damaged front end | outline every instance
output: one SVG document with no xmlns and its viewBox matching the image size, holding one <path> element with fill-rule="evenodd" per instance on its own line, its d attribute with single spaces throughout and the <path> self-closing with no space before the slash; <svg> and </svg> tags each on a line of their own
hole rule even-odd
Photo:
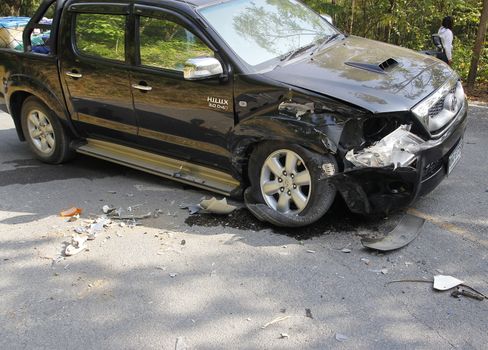
<svg viewBox="0 0 488 350">
<path fill-rule="evenodd" d="M 403 124 L 379 140 L 363 147 L 355 147 L 348 150 L 345 154 L 344 171 L 328 179 L 339 190 L 352 212 L 364 214 L 386 214 L 409 205 L 418 198 L 430 192 L 448 175 L 459 159 L 462 146 L 462 139 L 467 121 L 467 105 L 463 105 L 449 129 L 439 138 L 425 140 L 411 131 L 411 125 Z"/>
</svg>

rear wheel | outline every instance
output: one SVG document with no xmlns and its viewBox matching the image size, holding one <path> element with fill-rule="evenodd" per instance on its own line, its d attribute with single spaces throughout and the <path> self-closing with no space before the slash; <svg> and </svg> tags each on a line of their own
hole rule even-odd
<svg viewBox="0 0 488 350">
<path fill-rule="evenodd" d="M 247 198 L 251 197 L 257 203 L 266 204 L 266 220 L 278 226 L 306 226 L 318 220 L 327 212 L 334 200 L 336 192 L 335 188 L 324 179 L 335 174 L 337 167 L 335 160 L 332 156 L 317 154 L 297 145 L 269 143 L 264 143 L 257 146 L 250 158 L 249 165 L 249 176 L 252 188 L 247 192 Z M 256 214 L 255 210 L 250 210 Z M 261 215 L 256 215 L 262 219 Z"/>
<path fill-rule="evenodd" d="M 25 101 L 22 107 L 21 118 L 22 127 L 24 135 L 31 149 L 37 158 L 42 161 L 47 163 L 56 164 L 62 163 L 72 157 L 73 153 L 69 147 L 70 138 L 55 114 L 48 108 L 37 97 L 28 97 Z"/>
</svg>

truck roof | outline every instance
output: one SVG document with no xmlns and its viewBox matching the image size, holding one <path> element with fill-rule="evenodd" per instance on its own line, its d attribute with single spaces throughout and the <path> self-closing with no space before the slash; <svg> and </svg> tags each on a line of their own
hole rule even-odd
<svg viewBox="0 0 488 350">
<path fill-rule="evenodd" d="M 196 7 L 206 6 L 206 5 L 222 3 L 230 0 L 172 0 L 175 2 L 182 3 L 186 3 L 189 5 Z M 134 2 L 142 2 L 154 4 L 161 4 L 162 0 L 141 0 L 137 1 L 137 0 Z"/>
</svg>

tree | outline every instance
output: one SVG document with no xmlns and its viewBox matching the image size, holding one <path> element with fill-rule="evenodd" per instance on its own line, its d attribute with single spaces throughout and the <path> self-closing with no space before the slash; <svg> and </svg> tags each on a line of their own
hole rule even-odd
<svg viewBox="0 0 488 350">
<path fill-rule="evenodd" d="M 488 0 L 483 0 L 483 7 L 480 19 L 477 36 L 475 42 L 471 64 L 468 76 L 468 88 L 473 89 L 476 79 L 480 57 L 483 47 L 487 30 L 488 16 Z"/>
<path fill-rule="evenodd" d="M 1 0 L 0 5 L 0 16 L 31 16 L 37 9 L 41 2 L 41 0 Z"/>
</svg>

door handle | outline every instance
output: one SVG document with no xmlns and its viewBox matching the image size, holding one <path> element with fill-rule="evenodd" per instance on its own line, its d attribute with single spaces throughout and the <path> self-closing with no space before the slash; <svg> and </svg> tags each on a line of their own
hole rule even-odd
<svg viewBox="0 0 488 350">
<path fill-rule="evenodd" d="M 132 84 L 132 88 L 140 90 L 145 92 L 153 90 L 151 86 L 136 84 Z"/>
<path fill-rule="evenodd" d="M 75 71 L 68 71 L 70 72 L 66 72 L 66 75 L 73 78 L 77 79 L 82 78 L 83 75 Z"/>
</svg>

